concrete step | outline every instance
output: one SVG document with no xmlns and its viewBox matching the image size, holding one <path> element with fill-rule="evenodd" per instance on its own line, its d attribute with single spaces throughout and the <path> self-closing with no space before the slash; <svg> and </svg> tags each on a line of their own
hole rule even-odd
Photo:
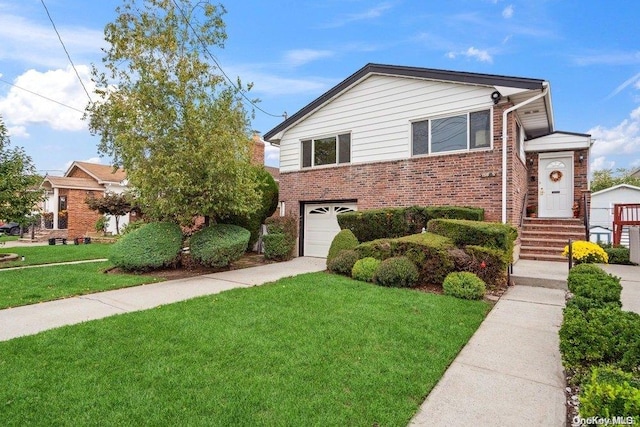
<svg viewBox="0 0 640 427">
<path fill-rule="evenodd" d="M 527 236 L 523 236 L 521 240 L 522 246 L 533 247 L 550 247 L 564 249 L 564 247 L 568 245 L 568 239 L 563 239 L 549 238 L 548 236 L 534 235 Z"/>
<path fill-rule="evenodd" d="M 521 251 L 519 259 L 524 260 L 529 260 L 546 261 L 561 262 L 566 263 L 568 259 L 560 255 L 547 254 L 541 253 L 527 253 Z"/>
</svg>

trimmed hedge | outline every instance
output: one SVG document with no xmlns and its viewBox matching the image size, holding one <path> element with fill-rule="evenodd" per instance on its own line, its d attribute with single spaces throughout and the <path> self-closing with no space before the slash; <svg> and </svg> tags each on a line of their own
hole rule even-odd
<svg viewBox="0 0 640 427">
<path fill-rule="evenodd" d="M 517 231 L 514 227 L 505 224 L 451 219 L 434 219 L 429 221 L 427 227 L 427 231 L 450 238 L 456 246 L 476 245 L 500 250 L 504 252 L 505 256 L 505 262 L 512 263 L 514 243 L 517 237 Z"/>
<path fill-rule="evenodd" d="M 264 250 L 265 259 L 280 261 L 290 260 L 293 256 L 293 251 L 295 247 L 297 236 L 297 222 L 295 217 L 288 215 L 289 216 L 267 218 L 265 222 L 267 227 L 268 234 L 263 236 Z"/>
<path fill-rule="evenodd" d="M 450 295 L 461 299 L 478 300 L 484 297 L 486 290 L 486 283 L 476 275 L 469 272 L 454 272 L 449 274 L 448 274 L 443 283 L 443 290 L 445 295 Z"/>
<path fill-rule="evenodd" d="M 456 271 L 463 271 L 472 273 L 476 275 L 486 283 L 492 286 L 507 286 L 507 280 L 508 258 L 503 250 L 474 245 L 466 245 L 464 249 L 453 252 L 452 257 L 454 260 Z"/>
<path fill-rule="evenodd" d="M 431 206 L 427 207 L 413 206 L 412 207 L 390 208 L 368 210 L 339 214 L 337 218 L 341 229 L 350 229 L 361 243 L 384 238 L 395 238 L 420 233 L 430 220 L 437 218 L 450 218 L 480 221 L 484 219 L 484 210 L 480 208 L 447 206 Z"/>
<path fill-rule="evenodd" d="M 225 267 L 237 260 L 246 252 L 251 235 L 249 231 L 237 225 L 225 224 L 214 224 L 199 231 L 193 234 L 190 240 L 190 252 L 193 259 L 197 262 L 205 266 L 214 267 Z"/>
<path fill-rule="evenodd" d="M 346 229 L 338 232 L 332 241 L 327 257 L 327 263 L 335 257 L 340 251 L 348 249 L 355 249 L 359 243 L 357 239 L 353 233 L 350 230 Z"/>
<path fill-rule="evenodd" d="M 609 244 L 600 244 L 608 256 L 608 264 L 634 265 L 630 260 L 630 252 L 629 248 L 622 246 L 613 246 Z"/>
<path fill-rule="evenodd" d="M 110 249 L 109 260 L 115 266 L 127 271 L 147 271 L 177 264 L 182 247 L 183 236 L 179 225 L 172 223 L 158 222 L 156 223 L 147 223 L 121 237 Z"/>
<path fill-rule="evenodd" d="M 377 269 L 381 262 L 380 260 L 370 257 L 365 257 L 367 258 L 360 259 L 354 264 L 351 272 L 351 276 L 353 279 L 368 282 L 373 282 L 375 273 Z"/>
<path fill-rule="evenodd" d="M 372 257 L 382 261 L 391 257 L 406 256 L 418 269 L 420 283 L 441 284 L 448 273 L 454 270 L 454 262 L 448 250 L 454 249 L 453 243 L 445 237 L 429 233 L 420 233 L 395 239 L 381 239 L 361 244 L 355 249 L 360 258 Z"/>
<path fill-rule="evenodd" d="M 332 260 L 327 263 L 328 270 L 334 273 L 344 275 L 350 277 L 353 268 L 355 264 L 358 260 L 358 255 L 355 250 L 341 250 Z"/>
<path fill-rule="evenodd" d="M 588 380 L 581 389 L 579 400 L 580 404 L 579 413 L 582 418 L 594 417 L 609 418 L 617 417 L 632 418 L 635 424 L 640 424 L 640 379 L 631 374 L 609 366 L 593 368 Z"/>
<path fill-rule="evenodd" d="M 591 264 L 579 264 L 572 268 L 568 276 L 568 289 L 575 295 L 566 303 L 567 307 L 574 307 L 584 311 L 594 308 L 617 307 L 621 307 L 621 299 L 620 301 L 622 287 L 620 283 L 620 279 L 607 273 L 599 267 Z"/>
<path fill-rule="evenodd" d="M 401 256 L 399 257 L 393 257 L 382 261 L 376 270 L 374 277 L 374 281 L 382 286 L 393 287 L 412 287 L 417 283 L 419 275 L 415 264 L 406 257 Z"/>
</svg>

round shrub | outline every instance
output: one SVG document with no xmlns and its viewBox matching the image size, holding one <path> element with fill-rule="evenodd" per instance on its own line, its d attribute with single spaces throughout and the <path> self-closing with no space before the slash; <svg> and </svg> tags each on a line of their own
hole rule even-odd
<svg viewBox="0 0 640 427">
<path fill-rule="evenodd" d="M 634 419 L 631 424 L 640 423 L 640 380 L 632 374 L 610 366 L 592 368 L 590 377 L 583 386 L 580 393 L 580 416 L 584 418 L 595 417 L 602 417 L 609 418 L 614 416 Z"/>
<path fill-rule="evenodd" d="M 328 270 L 334 273 L 350 276 L 353 268 L 355 264 L 358 260 L 358 255 L 355 250 L 343 250 L 338 253 L 332 260 L 327 263 Z"/>
<path fill-rule="evenodd" d="M 359 243 L 352 231 L 348 229 L 344 229 L 337 233 L 331 244 L 327 257 L 327 264 L 343 250 L 347 250 L 354 249 Z"/>
<path fill-rule="evenodd" d="M 190 240 L 190 252 L 193 259 L 197 262 L 205 266 L 216 267 L 224 267 L 237 260 L 246 252 L 248 243 L 250 238 L 250 232 L 239 226 L 228 224 L 216 224 L 205 228 L 193 234 Z"/>
<path fill-rule="evenodd" d="M 382 261 L 376 270 L 374 276 L 374 281 L 382 286 L 397 287 L 413 287 L 417 282 L 419 275 L 417 268 L 407 257 L 393 257 Z"/>
<path fill-rule="evenodd" d="M 595 243 L 586 241 L 576 241 L 572 243 L 572 254 L 575 264 L 588 263 L 608 263 L 608 256 L 602 247 Z M 569 248 L 567 244 L 563 251 L 562 256 L 567 257 L 569 256 Z"/>
<path fill-rule="evenodd" d="M 464 299 L 475 300 L 481 299 L 484 297 L 486 290 L 486 283 L 475 274 L 468 272 L 454 272 L 447 275 L 443 283 L 444 294 Z"/>
<path fill-rule="evenodd" d="M 147 223 L 123 236 L 113 245 L 110 251 L 109 260 L 117 267 L 129 271 L 146 271 L 171 265 L 177 262 L 182 246 L 183 237 L 179 225 L 172 223 Z"/>
<path fill-rule="evenodd" d="M 358 260 L 354 265 L 351 272 L 351 277 L 354 279 L 367 282 L 373 282 L 374 275 L 381 261 L 376 259 L 372 257 L 365 257 L 365 258 Z"/>
</svg>

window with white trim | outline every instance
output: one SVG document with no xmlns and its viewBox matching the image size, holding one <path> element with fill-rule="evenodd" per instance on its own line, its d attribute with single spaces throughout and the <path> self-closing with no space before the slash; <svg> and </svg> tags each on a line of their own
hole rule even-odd
<svg viewBox="0 0 640 427">
<path fill-rule="evenodd" d="M 305 140 L 301 140 L 302 162 L 302 168 L 349 163 L 350 163 L 351 143 L 351 137 L 349 133 L 345 133 L 327 137 Z"/>
<path fill-rule="evenodd" d="M 412 122 L 412 155 L 419 155 L 490 148 L 491 143 L 491 110 L 476 111 L 447 117 Z"/>
</svg>

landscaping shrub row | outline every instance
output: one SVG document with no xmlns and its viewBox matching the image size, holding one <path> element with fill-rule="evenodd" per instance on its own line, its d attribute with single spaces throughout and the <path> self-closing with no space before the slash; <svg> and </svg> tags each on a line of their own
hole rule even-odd
<svg viewBox="0 0 640 427">
<path fill-rule="evenodd" d="M 350 276 L 354 265 L 359 259 L 372 258 L 382 261 L 394 257 L 407 257 L 418 269 L 418 284 L 442 285 L 447 275 L 452 272 L 461 271 L 474 273 L 490 286 L 502 286 L 506 284 L 506 274 L 509 258 L 503 250 L 475 245 L 457 247 L 450 238 L 433 233 L 425 232 L 393 239 L 389 238 L 376 240 L 360 244 L 350 230 L 342 230 L 332 243 L 327 265 L 331 271 Z M 492 236 L 495 229 L 478 222 L 477 227 L 481 230 L 476 233 L 481 235 L 483 230 L 489 230 Z M 511 228 L 507 226 L 505 233 L 510 236 Z M 458 220 L 441 220 L 453 222 L 453 229 Z M 476 239 L 480 242 L 492 239 Z M 467 227 L 466 222 L 462 222 L 463 226 Z"/>
<path fill-rule="evenodd" d="M 599 244 L 608 256 L 608 264 L 635 265 L 630 260 L 630 252 L 629 248 L 623 246 L 599 243 Z"/>
<path fill-rule="evenodd" d="M 605 417 L 619 416 L 632 417 L 636 423 L 640 422 L 640 314 L 621 310 L 620 298 L 621 290 L 620 279 L 605 272 L 595 265 L 581 264 L 571 269 L 568 279 L 568 287 L 573 296 L 567 303 L 563 316 L 563 321 L 560 331 L 560 348 L 563 364 L 574 384 L 580 386 L 580 416 L 584 418 L 596 416 Z"/>
<path fill-rule="evenodd" d="M 484 218 L 484 210 L 480 208 L 445 206 L 431 206 L 427 207 L 414 206 L 410 207 L 376 209 L 338 214 L 338 222 L 341 229 L 350 229 L 360 242 L 365 242 L 383 238 L 395 238 L 420 233 L 430 220 L 439 218 L 458 219 L 463 219 L 481 222 Z"/>
<path fill-rule="evenodd" d="M 288 260 L 293 257 L 293 251 L 295 247 L 297 236 L 297 225 L 295 217 L 288 215 L 289 216 L 267 218 L 265 222 L 267 229 L 267 234 L 263 236 L 264 250 L 265 259 L 281 261 Z"/>
</svg>

